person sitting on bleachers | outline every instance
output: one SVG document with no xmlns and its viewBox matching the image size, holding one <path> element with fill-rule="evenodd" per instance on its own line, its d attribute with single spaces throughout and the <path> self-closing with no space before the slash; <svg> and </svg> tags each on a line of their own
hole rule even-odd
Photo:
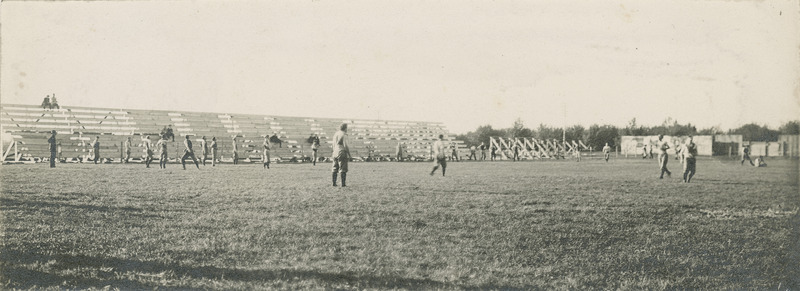
<svg viewBox="0 0 800 291">
<path fill-rule="evenodd" d="M 55 108 L 56 109 L 60 109 L 60 106 L 59 106 L 55 96 L 55 94 L 52 94 L 54 95 L 50 98 L 50 102 L 49 107 L 51 109 Z"/>
<path fill-rule="evenodd" d="M 50 97 L 48 94 L 44 99 L 41 105 L 42 109 L 49 109 L 51 105 L 50 104 Z"/>
<path fill-rule="evenodd" d="M 282 148 L 282 140 L 279 139 L 277 135 L 278 134 L 273 134 L 269 139 L 271 143 L 275 143 L 279 144 L 279 147 Z"/>
<path fill-rule="evenodd" d="M 170 124 L 168 128 L 166 130 L 167 137 L 171 139 L 171 141 L 175 142 L 174 138 L 175 136 L 173 132 L 172 125 Z"/>
</svg>

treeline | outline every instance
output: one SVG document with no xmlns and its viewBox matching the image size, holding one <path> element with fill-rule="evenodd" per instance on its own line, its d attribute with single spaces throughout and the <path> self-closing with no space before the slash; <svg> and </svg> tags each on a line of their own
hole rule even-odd
<svg viewBox="0 0 800 291">
<path fill-rule="evenodd" d="M 739 128 L 731 129 L 726 132 L 717 127 L 703 128 L 698 130 L 692 123 L 682 124 L 668 117 L 661 125 L 653 126 L 638 125 L 635 118 L 628 122 L 626 126 L 621 128 L 613 125 L 591 125 L 588 129 L 580 125 L 575 125 L 568 127 L 562 133 L 562 128 L 541 124 L 535 129 L 529 128 L 518 118 L 510 128 L 495 129 L 490 125 L 479 126 L 476 130 L 455 136 L 457 139 L 465 141 L 468 146 L 483 143 L 490 145 L 489 138 L 494 136 L 507 138 L 522 137 L 532 137 L 538 139 L 552 139 L 561 140 L 564 134 L 567 141 L 583 141 L 586 145 L 596 149 L 601 149 L 606 142 L 613 147 L 620 143 L 620 137 L 626 135 L 657 135 L 661 134 L 673 136 L 725 134 L 741 134 L 744 141 L 777 141 L 779 135 L 783 134 L 800 135 L 800 121 L 790 121 L 783 124 L 776 130 L 772 129 L 767 126 L 753 123 L 743 125 Z"/>
</svg>

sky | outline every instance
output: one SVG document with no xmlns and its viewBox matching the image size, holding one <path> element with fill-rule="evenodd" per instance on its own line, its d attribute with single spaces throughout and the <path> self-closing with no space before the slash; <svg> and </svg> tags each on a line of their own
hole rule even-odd
<svg viewBox="0 0 800 291">
<path fill-rule="evenodd" d="M 795 0 L 751 1 L 670 0 L 666 1 L 331 1 L 195 1 L 5 1 L 0 4 L 0 100 L 5 104 L 39 104 L 46 95 L 55 93 L 62 105 L 364 119 L 442 121 L 453 133 L 464 133 L 484 124 L 506 129 L 519 117 L 526 126 L 607 124 L 623 126 L 634 117 L 642 125 L 660 125 L 667 117 L 702 128 L 716 126 L 726 130 L 751 122 L 777 127 L 785 121 L 800 119 L 800 2 Z"/>
</svg>

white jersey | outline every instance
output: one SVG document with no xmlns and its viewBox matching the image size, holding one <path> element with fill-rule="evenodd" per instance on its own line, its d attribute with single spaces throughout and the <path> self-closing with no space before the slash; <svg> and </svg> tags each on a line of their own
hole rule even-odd
<svg viewBox="0 0 800 291">
<path fill-rule="evenodd" d="M 333 140 L 333 156 L 335 157 L 339 156 L 343 153 L 348 153 L 349 155 L 349 148 L 346 136 L 347 136 L 345 132 L 340 130 L 335 133 L 332 140 Z"/>
<path fill-rule="evenodd" d="M 270 151 L 271 149 L 271 143 L 267 140 L 265 140 L 263 144 L 264 151 Z"/>
<path fill-rule="evenodd" d="M 142 139 L 145 152 L 151 150 L 152 146 L 152 144 L 150 139 Z"/>
<path fill-rule="evenodd" d="M 660 155 L 661 154 L 665 154 L 667 153 L 667 149 L 671 148 L 670 147 L 668 142 L 662 140 L 658 142 L 658 147 Z"/>
<path fill-rule="evenodd" d="M 444 158 L 445 154 L 446 148 L 444 144 L 441 140 L 437 140 L 433 145 L 433 153 L 435 157 L 440 158 Z"/>
</svg>

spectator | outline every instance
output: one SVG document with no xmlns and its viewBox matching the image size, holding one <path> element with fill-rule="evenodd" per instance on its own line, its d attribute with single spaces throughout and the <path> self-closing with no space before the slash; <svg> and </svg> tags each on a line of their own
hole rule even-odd
<svg viewBox="0 0 800 291">
<path fill-rule="evenodd" d="M 54 93 L 50 100 L 49 108 L 51 109 L 55 108 L 56 109 L 60 109 L 60 106 L 59 106 Z"/>
<path fill-rule="evenodd" d="M 174 142 L 174 135 L 171 123 L 168 128 L 166 130 L 167 137 L 171 139 L 172 142 Z"/>
<path fill-rule="evenodd" d="M 50 97 L 48 94 L 44 99 L 41 105 L 42 108 L 45 109 L 49 109 L 51 107 L 50 102 Z"/>
<path fill-rule="evenodd" d="M 279 148 L 282 148 L 282 140 L 279 139 L 277 135 L 278 134 L 273 134 L 269 139 L 271 143 L 275 143 L 279 144 Z"/>
</svg>

